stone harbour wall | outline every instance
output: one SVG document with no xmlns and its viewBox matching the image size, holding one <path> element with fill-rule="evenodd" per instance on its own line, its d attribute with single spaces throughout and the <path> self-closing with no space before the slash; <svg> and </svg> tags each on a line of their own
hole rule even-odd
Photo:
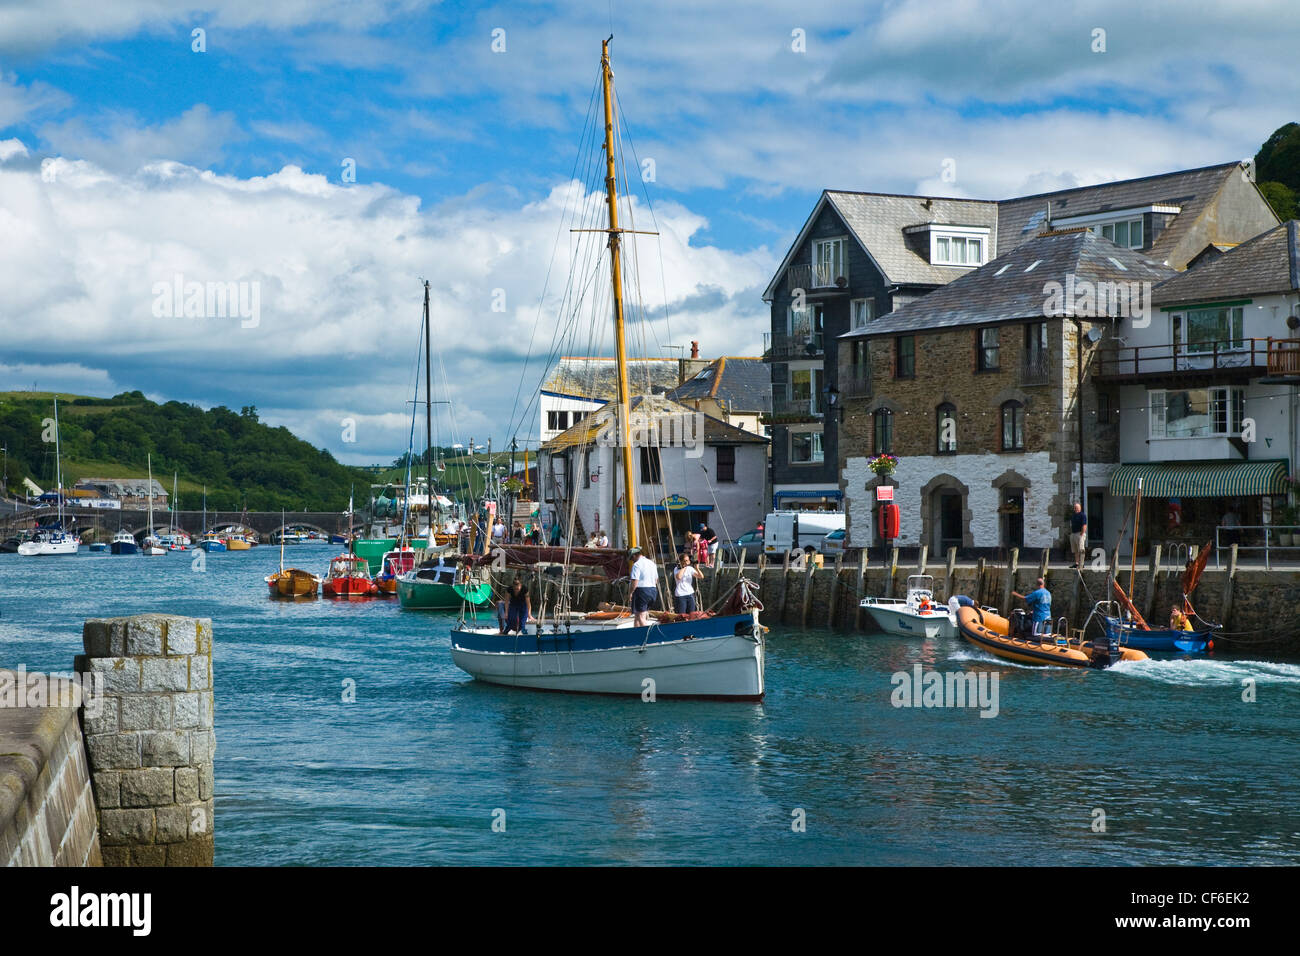
<svg viewBox="0 0 1300 956">
<path fill-rule="evenodd" d="M 215 748 L 211 655 L 212 628 L 210 620 L 151 614 L 131 617 L 87 620 L 82 631 L 85 654 L 75 658 L 78 673 L 97 672 L 104 680 L 104 703 L 101 715 L 85 721 L 86 743 L 99 818 L 104 865 L 113 866 L 192 866 L 213 864 L 213 759 Z"/>
<path fill-rule="evenodd" d="M 6 701 L 0 709 L 0 866 L 98 866 L 102 863 L 94 800 L 78 714 L 81 702 L 80 689 L 71 681 L 57 681 L 57 700 L 71 703 L 67 706 L 20 706 L 18 681 L 46 681 L 46 675 L 0 671 L 0 698 Z"/>
</svg>

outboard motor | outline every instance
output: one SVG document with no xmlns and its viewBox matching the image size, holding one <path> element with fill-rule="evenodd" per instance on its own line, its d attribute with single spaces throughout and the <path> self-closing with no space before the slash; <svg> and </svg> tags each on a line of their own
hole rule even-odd
<svg viewBox="0 0 1300 956">
<path fill-rule="evenodd" d="M 1119 661 L 1122 657 L 1122 649 L 1118 641 L 1114 641 L 1103 629 L 1103 633 L 1093 640 L 1089 661 L 1089 666 L 1098 669 L 1108 668 Z"/>
<path fill-rule="evenodd" d="M 1012 611 L 1009 620 L 1009 636 L 1015 639 L 1020 639 L 1027 640 L 1031 628 L 1024 610 L 1017 608 Z"/>
</svg>

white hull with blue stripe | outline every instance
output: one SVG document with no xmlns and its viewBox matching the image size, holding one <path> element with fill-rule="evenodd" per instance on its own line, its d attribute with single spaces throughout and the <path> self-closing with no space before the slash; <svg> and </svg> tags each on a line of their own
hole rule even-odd
<svg viewBox="0 0 1300 956">
<path fill-rule="evenodd" d="M 503 685 L 553 691 L 643 696 L 652 688 L 655 697 L 760 700 L 764 695 L 765 645 L 757 608 L 746 612 L 671 623 L 654 622 L 648 627 L 634 627 L 630 618 L 596 621 L 576 620 L 542 626 L 530 625 L 524 634 L 501 635 L 497 628 L 461 626 L 452 630 L 452 662 L 476 679 Z"/>
</svg>

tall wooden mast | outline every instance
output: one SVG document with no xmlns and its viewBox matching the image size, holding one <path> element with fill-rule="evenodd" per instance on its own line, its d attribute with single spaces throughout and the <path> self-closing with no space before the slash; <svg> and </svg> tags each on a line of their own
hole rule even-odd
<svg viewBox="0 0 1300 956">
<path fill-rule="evenodd" d="M 608 39 L 602 43 L 602 67 L 605 125 L 606 182 L 609 223 L 608 233 L 613 291 L 617 376 L 618 422 L 624 484 L 624 497 L 626 528 L 626 547 L 636 547 L 638 543 L 630 432 L 630 410 L 620 256 L 620 231 L 618 222 L 616 171 L 613 136 L 613 75 L 609 56 Z"/>
</svg>

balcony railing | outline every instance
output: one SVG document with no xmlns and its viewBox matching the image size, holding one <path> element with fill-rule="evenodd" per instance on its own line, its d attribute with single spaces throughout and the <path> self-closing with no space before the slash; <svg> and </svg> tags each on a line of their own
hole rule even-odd
<svg viewBox="0 0 1300 956">
<path fill-rule="evenodd" d="M 1050 384 L 1052 371 L 1050 359 L 1046 354 L 1031 354 L 1023 356 L 1018 372 L 1018 380 L 1021 385 L 1029 386 Z"/>
<path fill-rule="evenodd" d="M 862 372 L 852 372 L 848 375 L 841 378 L 840 385 L 840 390 L 844 398 L 848 399 L 855 398 L 868 398 L 873 394 L 870 373 Z"/>
<path fill-rule="evenodd" d="M 1300 377 L 1300 339 L 1277 339 L 1269 338 L 1268 343 L 1267 369 L 1270 376 L 1291 376 Z"/>
<path fill-rule="evenodd" d="M 784 361 L 801 358 L 816 358 L 824 355 L 824 345 L 822 333 L 813 333 L 808 326 L 797 326 L 791 333 L 774 333 L 771 340 L 770 356 L 772 361 Z"/>
<path fill-rule="evenodd" d="M 1100 379 L 1115 380 L 1145 378 L 1210 376 L 1217 372 L 1243 374 L 1264 374 L 1269 368 L 1270 338 L 1245 338 L 1236 340 L 1226 340 L 1191 343 L 1166 343 L 1157 345 L 1117 347 L 1101 354 L 1094 373 Z"/>
<path fill-rule="evenodd" d="M 823 402 L 809 398 L 793 398 L 783 395 L 773 395 L 772 418 L 813 420 L 822 417 L 824 413 L 824 407 Z"/>
<path fill-rule="evenodd" d="M 807 291 L 815 291 L 839 289 L 847 289 L 849 284 L 847 263 L 837 268 L 827 264 L 804 263 L 790 266 L 787 272 L 788 289 L 803 289 Z"/>
</svg>

